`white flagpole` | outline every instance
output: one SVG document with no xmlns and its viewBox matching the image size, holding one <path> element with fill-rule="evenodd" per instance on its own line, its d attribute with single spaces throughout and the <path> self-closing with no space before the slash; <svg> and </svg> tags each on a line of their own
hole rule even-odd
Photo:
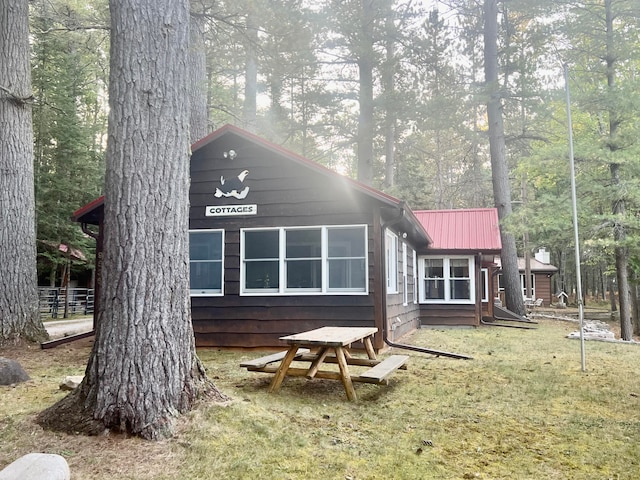
<svg viewBox="0 0 640 480">
<path fill-rule="evenodd" d="M 571 186 L 574 230 L 576 275 L 577 300 L 579 311 L 580 345 L 581 351 L 581 368 L 584 373 L 586 370 L 586 365 L 584 335 L 584 314 L 582 293 L 581 274 L 580 255 L 578 225 L 576 189 L 575 180 L 575 166 L 573 146 L 572 123 L 570 101 L 569 84 L 568 65 L 564 64 L 564 73 L 566 96 L 566 106 L 568 122 L 569 150 L 571 174 Z"/>
</svg>

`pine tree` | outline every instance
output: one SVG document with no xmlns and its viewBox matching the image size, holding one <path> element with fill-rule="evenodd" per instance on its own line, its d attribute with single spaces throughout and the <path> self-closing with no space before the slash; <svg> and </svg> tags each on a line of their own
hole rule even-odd
<svg viewBox="0 0 640 480">
<path fill-rule="evenodd" d="M 28 15 L 28 0 L 5 0 L 0 3 L 0 211 L 0 288 L 0 344 L 19 340 L 40 341 L 48 337 L 39 315 L 36 267 L 34 179 L 33 168 L 33 135 L 31 121 L 31 82 Z"/>
</svg>

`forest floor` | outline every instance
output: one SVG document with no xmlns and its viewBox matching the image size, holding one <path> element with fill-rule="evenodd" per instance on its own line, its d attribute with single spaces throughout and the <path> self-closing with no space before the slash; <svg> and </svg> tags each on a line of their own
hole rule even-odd
<svg viewBox="0 0 640 480">
<path fill-rule="evenodd" d="M 204 404 L 177 420 L 175 437 L 153 443 L 116 434 L 89 437 L 44 431 L 33 420 L 38 413 L 66 395 L 57 387 L 64 376 L 83 374 L 93 339 L 86 339 L 44 351 L 35 346 L 0 350 L 0 356 L 18 359 L 33 378 L 24 384 L 0 388 L 0 468 L 29 452 L 58 453 L 67 459 L 74 479 L 315 479 L 635 479 L 640 468 L 640 344 L 585 341 L 586 373 L 581 370 L 580 342 L 565 338 L 578 327 L 575 321 L 541 318 L 535 330 L 483 326 L 476 329 L 423 329 L 402 340 L 406 343 L 473 356 L 473 360 L 456 360 L 403 351 L 411 357 L 407 370 L 394 373 L 388 386 L 356 384 L 358 403 L 348 402 L 341 382 L 317 379 L 287 378 L 278 394 L 267 393 L 270 375 L 246 371 L 238 366 L 244 360 L 258 356 L 263 352 L 200 349 L 198 353 L 215 385 L 233 399 L 228 405 Z"/>
</svg>

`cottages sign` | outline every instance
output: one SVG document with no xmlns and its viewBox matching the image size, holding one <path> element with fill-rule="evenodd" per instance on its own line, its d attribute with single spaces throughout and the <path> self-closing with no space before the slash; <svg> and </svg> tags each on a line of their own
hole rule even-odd
<svg viewBox="0 0 640 480">
<path fill-rule="evenodd" d="M 205 216 L 210 217 L 235 216 L 250 215 L 257 215 L 257 204 L 247 204 L 245 205 L 219 206 L 206 206 Z"/>
</svg>

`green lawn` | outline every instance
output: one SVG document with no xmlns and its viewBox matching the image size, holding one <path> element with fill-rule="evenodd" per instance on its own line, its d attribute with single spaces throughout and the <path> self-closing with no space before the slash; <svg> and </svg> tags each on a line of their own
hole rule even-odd
<svg viewBox="0 0 640 480">
<path fill-rule="evenodd" d="M 228 406 L 204 405 L 179 420 L 175 438 L 154 443 L 118 436 L 91 438 L 44 432 L 32 421 L 36 413 L 62 396 L 56 386 L 62 375 L 82 373 L 89 347 L 85 344 L 44 351 L 12 352 L 30 369 L 33 381 L 13 388 L 4 386 L 0 391 L 0 467 L 29 451 L 60 453 L 68 459 L 74 478 L 91 479 L 123 478 L 150 479 L 462 479 L 636 479 L 640 470 L 640 346 L 586 341 L 587 373 L 580 371 L 580 342 L 564 338 L 576 325 L 564 322 L 542 321 L 537 331 L 491 327 L 475 329 L 419 330 L 405 342 L 474 356 L 472 361 L 439 358 L 412 352 L 407 371 L 396 371 L 387 387 L 356 383 L 359 403 L 348 402 L 342 385 L 337 381 L 287 378 L 278 394 L 266 393 L 270 375 L 248 372 L 238 367 L 240 362 L 263 352 L 204 350 L 198 352 L 216 386 L 233 399 Z"/>
</svg>

